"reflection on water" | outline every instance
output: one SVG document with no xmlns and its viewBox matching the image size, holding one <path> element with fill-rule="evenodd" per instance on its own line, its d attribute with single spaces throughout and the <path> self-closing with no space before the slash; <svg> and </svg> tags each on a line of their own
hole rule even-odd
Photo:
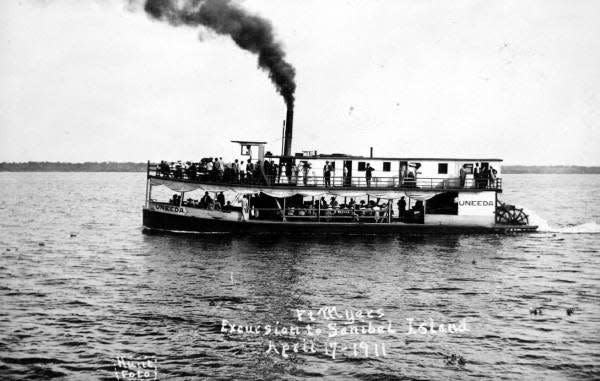
<svg viewBox="0 0 600 381">
<path fill-rule="evenodd" d="M 591 379 L 599 375 L 600 342 L 598 338 L 600 277 L 599 234 L 540 233 L 523 235 L 413 235 L 402 237 L 247 235 L 170 236 L 141 234 L 141 203 L 144 192 L 143 174 L 86 174 L 46 173 L 38 174 L 0 174 L 0 209 L 7 218 L 0 222 L 1 278 L 0 372 L 14 378 L 114 379 L 115 358 L 156 358 L 161 379 L 200 379 L 217 377 L 236 379 L 302 378 L 377 379 L 396 377 L 410 379 L 505 379 L 568 378 Z M 295 309 L 317 309 L 334 305 L 339 311 L 380 309 L 401 333 L 366 336 L 365 341 L 385 341 L 387 356 L 360 358 L 301 353 L 288 357 L 267 355 L 269 336 L 221 334 L 222 319 L 239 324 L 299 325 Z M 555 227 L 599 222 L 599 204 L 588 205 L 588 213 L 579 215 L 569 207 L 557 213 L 563 203 L 536 205 L 538 198 L 526 194 L 519 185 L 525 182 L 544 192 L 561 181 L 533 178 L 509 177 L 504 184 L 520 189 L 502 197 L 519 205 L 531 205 Z M 469 332 L 442 336 L 406 336 L 406 318 L 444 322 L 468 321 Z M 590 176 L 578 187 L 547 192 L 594 200 L 600 185 L 600 177 Z M 452 353 L 464 357 L 464 366 L 446 360 Z M 323 334 L 316 342 L 323 345 L 329 339 Z M 566 308 L 575 307 L 575 313 L 568 317 Z M 540 316 L 531 313 L 536 307 L 544 311 Z M 326 321 L 313 323 L 326 329 Z"/>
</svg>

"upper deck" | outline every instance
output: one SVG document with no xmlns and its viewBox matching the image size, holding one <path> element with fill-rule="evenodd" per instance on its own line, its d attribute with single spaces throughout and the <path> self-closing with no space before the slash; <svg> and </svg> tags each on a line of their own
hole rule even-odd
<svg viewBox="0 0 600 381">
<path fill-rule="evenodd" d="M 218 185 L 253 186 L 281 188 L 300 187 L 306 189 L 335 189 L 412 190 L 437 191 L 441 190 L 470 191 L 492 190 L 498 192 L 502 192 L 502 182 L 500 171 L 501 159 L 437 158 L 398 158 L 353 156 L 337 154 L 327 155 L 299 155 L 288 157 L 259 154 L 258 159 L 254 160 L 243 153 L 251 159 L 242 157 L 231 162 L 216 164 L 216 159 L 203 159 L 199 162 L 162 162 L 158 164 L 148 163 L 148 177 L 188 182 Z M 248 160 L 252 165 L 248 167 Z"/>
</svg>

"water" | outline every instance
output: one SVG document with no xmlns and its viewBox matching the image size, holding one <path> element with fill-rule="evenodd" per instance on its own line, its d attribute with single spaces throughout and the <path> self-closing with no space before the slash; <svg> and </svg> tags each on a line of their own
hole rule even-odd
<svg viewBox="0 0 600 381">
<path fill-rule="evenodd" d="M 503 199 L 527 209 L 544 231 L 535 234 L 380 237 L 209 236 L 197 237 L 147 235 L 141 234 L 141 210 L 144 192 L 144 174 L 70 173 L 0 173 L 0 302 L 0 373 L 3 379 L 117 379 L 118 358 L 155 361 L 159 379 L 344 379 L 366 380 L 389 379 L 591 379 L 600 377 L 600 175 L 506 175 Z M 295 309 L 318 309 L 323 306 L 335 306 L 337 312 L 377 309 L 385 316 L 368 320 L 380 326 L 390 321 L 397 332 L 327 338 L 327 320 L 320 318 L 310 325 L 326 332 L 315 339 L 316 353 L 297 353 L 287 358 L 266 352 L 271 338 L 277 345 L 301 343 L 306 334 L 290 338 L 250 334 L 221 333 L 222 318 L 234 324 L 307 327 L 295 314 Z M 435 323 L 457 323 L 465 319 L 468 331 L 442 335 L 407 335 L 408 317 L 420 322 L 432 318 Z M 351 348 L 353 344 L 385 345 L 386 356 L 370 347 L 368 356 L 347 350 L 333 358 L 322 346 L 335 340 Z M 465 364 L 446 360 L 452 353 L 465 359 Z M 530 313 L 540 307 L 543 314 Z M 569 317 L 565 309 L 575 308 Z"/>
</svg>

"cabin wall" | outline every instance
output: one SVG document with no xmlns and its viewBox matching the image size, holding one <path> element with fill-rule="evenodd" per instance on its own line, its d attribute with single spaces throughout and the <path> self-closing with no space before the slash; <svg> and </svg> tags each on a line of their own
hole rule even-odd
<svg viewBox="0 0 600 381">
<path fill-rule="evenodd" d="M 492 191 L 485 191 L 483 192 L 459 192 L 456 201 L 458 204 L 458 215 L 448 214 L 425 214 L 424 223 L 430 225 L 448 225 L 471 226 L 493 226 L 495 223 L 496 193 Z"/>
<path fill-rule="evenodd" d="M 417 179 L 430 179 L 431 186 L 441 186 L 445 179 L 456 179 L 460 177 L 460 170 L 464 164 L 469 164 L 473 166 L 481 161 L 463 161 L 449 160 L 445 161 L 437 160 L 421 160 L 415 159 L 411 160 L 395 159 L 384 160 L 382 159 L 361 158 L 357 159 L 349 159 L 351 163 L 352 186 L 364 186 L 366 182 L 365 177 L 365 171 L 359 171 L 359 162 L 369 163 L 374 168 L 372 186 L 390 186 L 399 184 L 400 166 L 400 161 L 407 161 L 409 165 L 417 163 L 421 165 L 417 171 Z M 323 168 L 326 162 L 335 163 L 335 169 L 332 173 L 332 185 L 337 186 L 341 185 L 343 173 L 343 165 L 346 159 L 342 158 L 318 158 L 304 159 L 298 156 L 295 163 L 299 165 L 301 161 L 308 161 L 311 165 L 310 176 L 323 177 Z M 501 162 L 497 161 L 488 162 L 493 168 L 497 170 L 497 177 L 500 177 Z M 440 173 L 441 168 L 439 164 L 446 164 L 447 168 L 446 173 Z M 390 171 L 384 171 L 384 163 L 390 163 Z"/>
</svg>

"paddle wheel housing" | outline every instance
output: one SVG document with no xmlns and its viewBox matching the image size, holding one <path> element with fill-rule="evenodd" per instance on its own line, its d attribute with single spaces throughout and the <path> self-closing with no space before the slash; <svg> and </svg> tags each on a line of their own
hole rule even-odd
<svg viewBox="0 0 600 381">
<path fill-rule="evenodd" d="M 529 225 L 528 215 L 524 212 L 522 208 L 517 208 L 513 205 L 503 203 L 499 201 L 496 207 L 495 218 L 497 224 L 510 225 Z"/>
</svg>

